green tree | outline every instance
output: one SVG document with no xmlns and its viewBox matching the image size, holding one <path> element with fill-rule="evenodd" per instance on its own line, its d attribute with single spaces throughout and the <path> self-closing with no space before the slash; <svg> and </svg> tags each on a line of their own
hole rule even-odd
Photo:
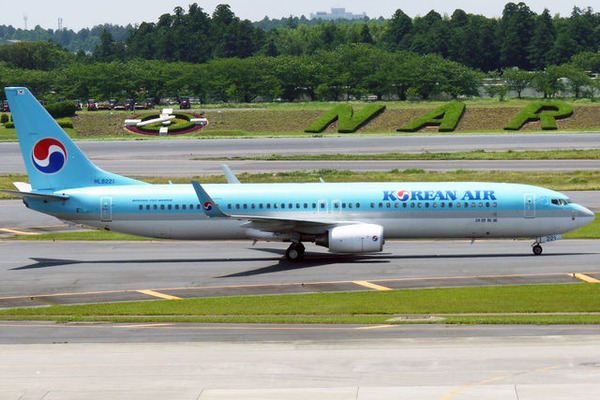
<svg viewBox="0 0 600 400">
<path fill-rule="evenodd" d="M 500 24 L 500 35 L 501 39 L 500 54 L 500 65 L 503 67 L 517 67 L 523 69 L 530 69 L 530 64 L 527 52 L 528 45 L 531 41 L 534 28 L 534 14 L 525 3 L 520 3 L 516 4 L 512 3 L 506 3 Z"/>
<path fill-rule="evenodd" d="M 548 9 L 544 9 L 543 13 L 535 18 L 535 26 L 532 39 L 529 44 L 528 49 L 528 59 L 533 69 L 542 69 L 548 64 L 551 59 L 552 54 L 552 50 L 556 36 L 556 31 L 554 27 L 553 22 Z"/>
<path fill-rule="evenodd" d="M 509 89 L 517 92 L 518 98 L 521 98 L 522 92 L 528 87 L 532 85 L 533 78 L 533 74 L 527 71 L 522 70 L 517 68 L 509 68 L 502 71 L 503 76 L 507 83 Z"/>
<path fill-rule="evenodd" d="M 389 49 L 407 49 L 409 40 L 408 36 L 412 29 L 412 19 L 400 9 L 398 9 L 387 23 L 385 29 L 383 40 Z"/>
<path fill-rule="evenodd" d="M 553 97 L 560 91 L 564 89 L 564 86 L 560 78 L 562 77 L 563 73 L 562 69 L 557 66 L 549 66 L 546 70 L 538 71 L 533 74 L 532 87 L 539 92 L 543 93 L 543 98 Z"/>
</svg>

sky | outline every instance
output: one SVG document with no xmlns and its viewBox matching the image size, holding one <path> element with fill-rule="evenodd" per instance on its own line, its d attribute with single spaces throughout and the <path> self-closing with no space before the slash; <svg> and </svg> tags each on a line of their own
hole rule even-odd
<svg viewBox="0 0 600 400">
<path fill-rule="evenodd" d="M 24 28 L 24 15 L 27 15 L 27 28 L 31 29 L 38 25 L 44 28 L 57 29 L 59 17 L 63 20 L 62 27 L 77 31 L 83 28 L 108 23 L 119 25 L 135 24 L 142 22 L 157 22 L 159 15 L 172 12 L 177 5 L 187 11 L 190 0 L 162 0 L 158 1 L 122 0 L 79 1 L 75 0 L 0 0 L 0 25 L 11 25 L 18 28 Z M 319 11 L 329 11 L 333 7 L 344 7 L 346 11 L 358 14 L 365 12 L 371 18 L 390 18 L 397 9 L 401 9 L 410 16 L 425 15 L 432 9 L 442 14 L 451 15 L 458 7 L 468 13 L 484 15 L 488 17 L 500 17 L 503 9 L 508 0 L 424 0 L 420 1 L 364 0 L 236 0 L 205 1 L 197 0 L 198 5 L 211 15 L 218 4 L 229 4 L 236 16 L 253 21 L 258 21 L 267 16 L 272 19 L 305 15 L 308 19 L 311 13 Z M 594 1 L 552 0 L 524 0 L 533 12 L 540 14 L 547 7 L 553 15 L 569 16 L 574 6 L 584 9 L 593 5 Z"/>
</svg>

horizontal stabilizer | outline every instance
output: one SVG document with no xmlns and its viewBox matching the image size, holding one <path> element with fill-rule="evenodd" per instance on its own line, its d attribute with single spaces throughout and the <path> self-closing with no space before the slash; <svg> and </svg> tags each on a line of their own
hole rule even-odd
<svg viewBox="0 0 600 400">
<path fill-rule="evenodd" d="M 69 196 L 65 195 L 48 194 L 33 192 L 28 192 L 13 190 L 0 189 L 0 192 L 24 198 L 39 198 L 56 201 L 65 200 L 69 198 Z"/>
</svg>

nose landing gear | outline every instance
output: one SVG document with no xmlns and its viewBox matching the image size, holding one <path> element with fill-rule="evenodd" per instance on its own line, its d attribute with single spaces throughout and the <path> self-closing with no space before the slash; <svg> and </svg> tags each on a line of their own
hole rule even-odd
<svg viewBox="0 0 600 400">
<path fill-rule="evenodd" d="M 532 248 L 534 255 L 538 256 L 542 254 L 543 250 L 542 246 L 538 243 L 534 243 L 532 247 Z"/>
</svg>

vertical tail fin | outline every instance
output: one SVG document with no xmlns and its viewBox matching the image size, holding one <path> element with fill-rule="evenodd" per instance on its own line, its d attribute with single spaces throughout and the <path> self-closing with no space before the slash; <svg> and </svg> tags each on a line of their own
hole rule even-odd
<svg viewBox="0 0 600 400">
<path fill-rule="evenodd" d="M 9 87 L 5 90 L 30 182 L 33 190 L 52 190 L 94 186 L 146 184 L 140 181 L 103 171 L 90 162 L 87 158 L 30 92 L 26 87 Z"/>
</svg>

